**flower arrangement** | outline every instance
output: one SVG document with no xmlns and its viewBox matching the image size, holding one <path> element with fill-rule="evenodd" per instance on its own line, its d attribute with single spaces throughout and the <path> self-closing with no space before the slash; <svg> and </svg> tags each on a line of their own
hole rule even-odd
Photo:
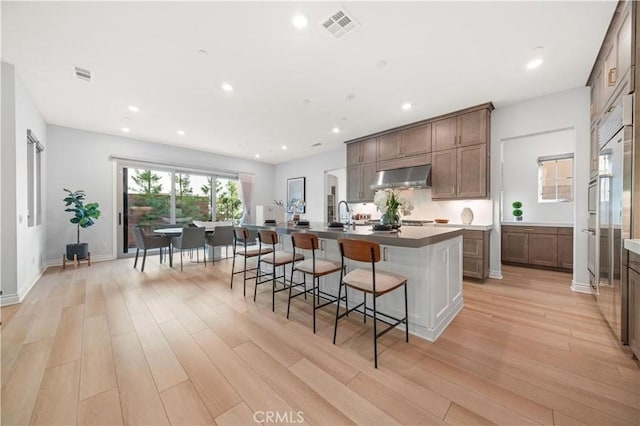
<svg viewBox="0 0 640 426">
<path fill-rule="evenodd" d="M 412 210 L 414 209 L 414 205 L 412 201 L 395 192 L 393 189 L 384 189 L 376 192 L 374 196 L 374 203 L 379 211 L 382 213 L 381 221 L 383 224 L 396 225 L 398 224 L 400 218 L 400 214 L 405 215 L 410 215 Z"/>
</svg>

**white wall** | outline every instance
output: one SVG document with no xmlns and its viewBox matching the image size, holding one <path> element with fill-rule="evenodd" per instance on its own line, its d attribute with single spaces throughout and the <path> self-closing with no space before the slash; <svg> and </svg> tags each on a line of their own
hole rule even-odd
<svg viewBox="0 0 640 426">
<path fill-rule="evenodd" d="M 2 63 L 2 150 L 1 154 L 2 170 L 2 283 L 3 296 L 0 303 L 7 304 L 21 301 L 46 267 L 45 254 L 47 222 L 43 220 L 41 225 L 27 227 L 27 129 L 31 129 L 43 145 L 47 148 L 46 124 L 12 64 Z M 43 212 L 46 208 L 47 186 L 46 174 L 48 153 L 46 149 L 41 155 Z"/>
<path fill-rule="evenodd" d="M 320 222 L 324 221 L 324 210 L 325 206 L 324 195 L 324 187 L 325 171 L 346 167 L 346 146 L 337 149 L 321 153 L 308 157 L 298 159 L 277 165 L 275 169 L 275 199 L 280 200 L 286 200 L 287 183 L 287 179 L 291 178 L 302 177 L 306 177 L 306 212 L 302 217 L 307 220 Z M 268 204 L 272 204 L 272 199 Z"/>
<path fill-rule="evenodd" d="M 491 133 L 491 190 L 494 207 L 494 229 L 491 236 L 491 253 L 490 270 L 491 276 L 501 277 L 500 210 L 500 195 L 503 185 L 500 165 L 501 161 L 500 150 L 503 141 L 516 138 L 564 129 L 573 129 L 575 138 L 574 157 L 574 209 L 572 219 L 574 226 L 574 257 L 573 288 L 586 291 L 589 287 L 587 265 L 587 235 L 579 231 L 587 226 L 587 198 L 590 130 L 589 106 L 590 102 L 589 88 L 581 87 L 499 108 L 492 112 Z"/>
<path fill-rule="evenodd" d="M 574 202 L 548 203 L 538 203 L 538 157 L 573 153 L 575 142 L 574 128 L 540 134 L 520 137 L 503 141 L 502 146 L 503 193 L 502 210 L 502 222 L 513 220 L 511 203 L 517 200 L 523 203 L 523 221 L 528 222 L 573 224 Z"/>
<path fill-rule="evenodd" d="M 255 174 L 252 211 L 255 212 L 255 205 L 272 204 L 274 197 L 273 187 L 275 166 L 267 164 L 167 145 L 154 143 L 128 138 L 57 126 L 48 125 L 48 150 L 51 167 L 47 175 L 49 183 L 48 204 L 46 219 L 49 224 L 47 259 L 53 264 L 61 262 L 62 254 L 66 244 L 75 240 L 75 227 L 69 223 L 69 214 L 65 212 L 62 200 L 64 196 L 63 188 L 86 190 L 87 201 L 99 202 L 102 215 L 91 228 L 81 229 L 81 241 L 89 243 L 92 259 L 106 259 L 114 257 L 114 226 L 117 215 L 115 203 L 115 169 L 113 161 L 108 160 L 111 155 L 122 157 L 142 159 L 159 163 L 167 162 L 183 164 L 198 168 Z"/>
<path fill-rule="evenodd" d="M 403 216 L 403 219 L 412 220 L 432 220 L 438 218 L 449 219 L 449 223 L 456 224 L 462 224 L 461 214 L 462 210 L 466 207 L 470 208 L 474 214 L 473 225 L 487 225 L 492 224 L 493 218 L 492 210 L 493 206 L 491 200 L 467 200 L 433 201 L 431 197 L 431 188 L 427 189 L 420 189 L 397 191 L 402 195 L 412 200 L 414 204 L 414 209 L 409 216 Z M 357 203 L 351 206 L 355 213 L 370 213 L 373 219 L 378 219 L 381 215 L 377 210 L 375 204 L 371 203 Z"/>
</svg>

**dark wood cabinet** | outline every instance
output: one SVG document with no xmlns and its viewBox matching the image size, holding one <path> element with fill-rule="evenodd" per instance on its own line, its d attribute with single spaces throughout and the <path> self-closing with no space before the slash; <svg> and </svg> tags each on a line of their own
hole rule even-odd
<svg viewBox="0 0 640 426">
<path fill-rule="evenodd" d="M 379 171 L 386 170 L 390 170 L 400 168 L 418 166 L 430 164 L 432 163 L 432 158 L 431 154 L 426 154 L 422 155 L 414 155 L 414 156 L 397 159 L 382 161 L 378 162 L 376 169 Z"/>
<path fill-rule="evenodd" d="M 550 267 L 554 268 L 558 266 L 558 237 L 555 232 L 557 228 L 551 228 L 553 233 L 544 234 L 540 233 L 530 233 L 528 236 L 528 254 L 529 256 L 528 263 L 532 265 Z"/>
<path fill-rule="evenodd" d="M 503 226 L 502 231 L 502 246 L 501 244 L 502 261 L 516 263 L 524 264 L 528 263 L 529 258 L 528 249 L 528 233 L 522 230 L 517 229 L 511 230 L 505 230 Z"/>
<path fill-rule="evenodd" d="M 374 163 L 377 157 L 377 138 L 370 138 L 365 140 L 348 144 L 347 147 L 347 166 Z"/>
<path fill-rule="evenodd" d="M 478 198 L 487 196 L 487 144 L 479 144 L 457 148 L 457 162 L 456 173 L 457 189 L 456 198 Z"/>
<path fill-rule="evenodd" d="M 378 138 L 378 152 L 377 161 L 384 161 L 424 154 L 431 152 L 431 123 L 381 135 Z"/>
<path fill-rule="evenodd" d="M 568 227 L 523 226 L 503 225 L 501 229 L 502 235 L 502 242 L 501 253 L 503 262 L 524 265 L 567 270 L 571 270 L 573 266 L 573 229 Z"/>
<path fill-rule="evenodd" d="M 435 121 L 432 126 L 432 150 L 437 151 L 449 149 L 462 146 L 466 146 L 480 144 L 485 144 L 488 142 L 489 128 L 489 110 L 485 109 L 464 113 L 457 116 Z"/>
<path fill-rule="evenodd" d="M 564 269 L 573 270 L 573 228 L 558 228 L 558 242 L 557 246 L 558 254 L 558 267 Z"/>
<path fill-rule="evenodd" d="M 373 200 L 374 192 L 370 186 L 374 182 L 376 171 L 376 164 L 371 164 L 347 167 L 347 202 L 364 202 Z"/>
<path fill-rule="evenodd" d="M 485 280 L 489 274 L 489 237 L 490 231 L 472 230 L 465 230 L 463 234 L 463 276 Z"/>
<path fill-rule="evenodd" d="M 455 148 L 449 150 L 434 152 L 432 154 L 432 199 L 448 199 L 456 197 L 457 173 L 457 151 Z"/>
<path fill-rule="evenodd" d="M 432 149 L 432 125 L 428 123 L 424 125 L 412 128 L 401 131 L 400 138 L 401 143 L 400 148 L 400 154 L 402 157 L 429 153 Z"/>
</svg>

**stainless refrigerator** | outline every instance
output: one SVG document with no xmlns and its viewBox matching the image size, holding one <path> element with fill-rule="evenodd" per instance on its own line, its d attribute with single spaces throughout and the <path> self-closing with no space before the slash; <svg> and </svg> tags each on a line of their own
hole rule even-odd
<svg viewBox="0 0 640 426">
<path fill-rule="evenodd" d="M 599 129 L 600 151 L 599 156 L 598 195 L 598 207 L 597 211 L 598 225 L 595 239 L 599 246 L 597 251 L 599 259 L 598 266 L 598 279 L 596 279 L 596 295 L 598 307 L 621 342 L 627 343 L 628 311 L 627 264 L 623 247 L 623 240 L 631 237 L 631 193 L 633 153 L 633 128 L 630 124 L 630 108 L 633 97 L 625 97 L 625 101 L 617 105 L 602 123 Z"/>
</svg>

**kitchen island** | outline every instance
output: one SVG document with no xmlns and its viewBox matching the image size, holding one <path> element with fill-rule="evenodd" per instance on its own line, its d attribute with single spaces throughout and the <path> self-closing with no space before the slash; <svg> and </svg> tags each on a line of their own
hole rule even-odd
<svg viewBox="0 0 640 426">
<path fill-rule="evenodd" d="M 311 223 L 309 227 L 290 226 L 283 224 L 274 226 L 254 225 L 242 225 L 251 230 L 267 229 L 274 230 L 281 235 L 281 240 L 284 250 L 291 250 L 291 238 L 287 235 L 293 232 L 311 232 L 318 235 L 320 247 L 315 256 L 337 261 L 341 259 L 337 242 L 338 238 L 350 238 L 377 241 L 381 246 L 381 262 L 375 267 L 391 272 L 403 275 L 408 278 L 408 298 L 409 332 L 429 341 L 435 341 L 463 307 L 462 280 L 462 229 L 454 228 L 419 227 L 404 227 L 398 232 L 381 232 L 373 231 L 370 226 L 357 226 L 353 228 L 328 228 L 323 224 Z M 404 316 L 404 295 L 399 292 L 392 292 L 376 299 L 380 311 L 398 317 Z M 321 279 L 320 285 L 322 290 L 333 295 L 338 295 L 339 274 L 332 274 Z M 351 291 L 349 295 L 349 303 L 357 304 L 362 302 L 362 293 Z M 347 262 L 347 270 L 352 267 L 353 262 Z"/>
</svg>

